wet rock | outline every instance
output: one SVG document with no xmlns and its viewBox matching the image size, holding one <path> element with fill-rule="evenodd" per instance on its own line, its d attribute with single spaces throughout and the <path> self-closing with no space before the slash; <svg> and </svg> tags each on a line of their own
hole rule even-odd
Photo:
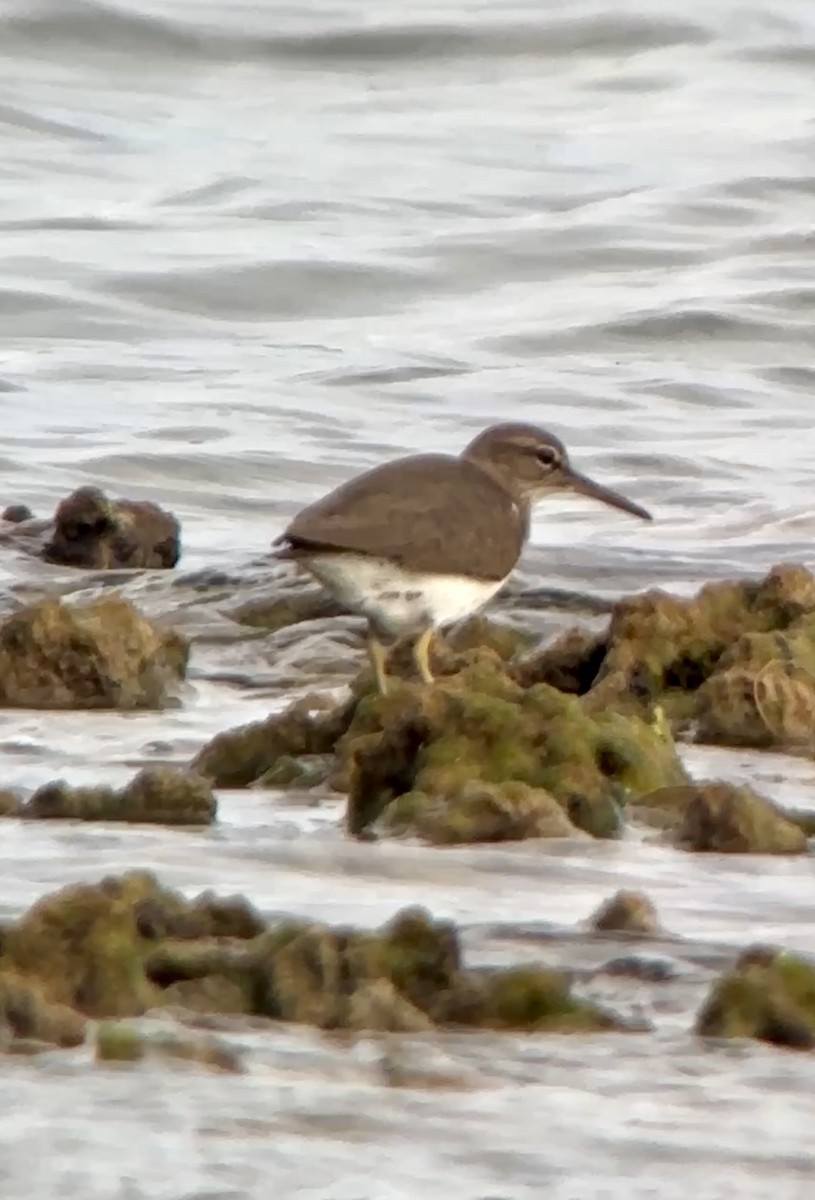
<svg viewBox="0 0 815 1200">
<path fill-rule="evenodd" d="M 159 767 L 142 769 L 121 791 L 106 786 L 72 787 L 63 781 L 51 782 L 39 788 L 17 814 L 26 819 L 64 819 L 186 826 L 211 825 L 217 818 L 217 801 L 208 782 L 195 775 Z"/>
<path fill-rule="evenodd" d="M 13 791 L 2 789 L 0 792 L 0 818 L 7 817 L 16 817 L 20 815 L 23 807 L 23 799 Z"/>
<path fill-rule="evenodd" d="M 0 973 L 0 1036 L 4 1042 L 18 1040 L 33 1040 L 40 1043 L 68 1048 L 80 1045 L 85 1041 L 87 1023 L 85 1017 L 73 1009 L 63 1004 L 51 1002 L 43 993 L 36 983 L 17 975 L 3 961 Z"/>
<path fill-rule="evenodd" d="M 0 520 L 15 524 L 19 524 L 33 519 L 34 515 L 29 507 L 24 504 L 11 504 L 6 507 L 0 515 Z"/>
<path fill-rule="evenodd" d="M 565 632 L 549 646 L 520 661 L 513 672 L 515 680 L 524 688 L 543 683 L 570 694 L 583 694 L 588 692 L 595 680 L 605 657 L 608 648 L 607 637 L 579 628 L 574 628 Z"/>
<path fill-rule="evenodd" d="M 801 643 L 797 636 L 785 637 L 786 646 L 778 648 L 784 659 L 759 660 L 739 660 L 737 655 L 754 650 L 759 639 L 743 639 L 727 657 L 722 666 L 700 689 L 698 708 L 698 740 L 719 744 L 811 753 L 815 746 L 815 663 L 811 672 L 800 665 L 803 655 L 796 649 Z M 798 654 L 797 660 L 790 661 L 789 654 Z M 766 642 L 772 635 L 762 635 Z"/>
<path fill-rule="evenodd" d="M 724 783 L 713 783 L 689 786 L 681 820 L 676 832 L 677 845 L 690 850 L 726 853 L 798 854 L 807 852 L 807 836 L 803 830 L 770 801 L 747 787 Z"/>
<path fill-rule="evenodd" d="M 371 932 L 288 920 L 251 935 L 258 922 L 213 921 L 211 896 L 192 903 L 161 887 L 152 875 L 135 872 L 94 885 L 76 885 L 44 898 L 6 930 L 0 965 L 0 1016 L 4 986 L 10 998 L 5 1020 L 24 1036 L 50 1042 L 81 1037 L 86 1016 L 100 1019 L 138 1017 L 160 1009 L 263 1017 L 311 1024 L 323 1029 L 415 1031 L 444 1027 L 573 1031 L 624 1027 L 614 1016 L 572 996 L 568 976 L 543 968 L 515 971 L 468 970 L 462 962 L 458 929 L 417 907 L 403 910 L 378 931 Z M 98 1053 L 107 1060 L 128 1060 L 141 1055 L 140 1044 L 116 1027 L 107 1027 Z"/>
<path fill-rule="evenodd" d="M 127 813 L 129 821 L 135 821 L 179 825 L 206 825 L 214 822 L 217 815 L 217 802 L 209 783 L 201 777 L 188 772 L 179 772 L 163 767 L 143 768 L 124 788 L 120 797 L 122 810 Z"/>
<path fill-rule="evenodd" d="M 346 615 L 347 611 L 322 590 L 309 589 L 297 591 L 288 588 L 274 595 L 248 601 L 229 610 L 228 615 L 239 624 L 272 632 L 303 622 Z"/>
<path fill-rule="evenodd" d="M 716 1038 L 749 1038 L 792 1049 L 812 1050 L 815 1045 L 815 965 L 799 957 L 773 948 L 753 947 L 743 952 L 733 967 L 714 983 L 697 1016 L 696 1031 L 700 1036 Z"/>
<path fill-rule="evenodd" d="M 146 1055 L 146 1038 L 138 1029 L 118 1021 L 104 1021 L 97 1027 L 95 1043 L 95 1055 L 97 1062 L 131 1063 L 141 1061 Z"/>
<path fill-rule="evenodd" d="M 41 709 L 119 709 L 158 708 L 166 704 L 186 672 L 188 644 L 174 631 L 161 629 L 143 618 L 130 603 L 116 596 L 103 596 L 81 606 L 70 606 L 56 599 L 43 600 L 20 609 L 0 624 L 0 705 Z"/>
<path fill-rule="evenodd" d="M 240 1054 L 221 1040 L 213 1037 L 193 1037 L 170 1032 L 155 1033 L 137 1029 L 122 1022 L 107 1021 L 100 1024 L 96 1032 L 95 1055 L 97 1063 L 137 1063 L 148 1057 L 160 1058 L 166 1062 L 176 1061 L 190 1063 L 230 1073 L 240 1073 L 243 1069 Z"/>
<path fill-rule="evenodd" d="M 252 784 L 253 787 L 304 790 L 309 790 L 325 784 L 331 771 L 331 761 L 328 755 L 304 755 L 297 757 L 282 755 L 275 761 L 274 765 Z"/>
<path fill-rule="evenodd" d="M 478 1014 L 473 1023 L 483 1028 L 510 1031 L 573 1033 L 620 1030 L 622 1026 L 619 1018 L 588 1001 L 572 996 L 569 977 L 565 972 L 537 967 L 517 967 L 489 974 L 480 981 Z"/>
<path fill-rule="evenodd" d="M 55 513 L 50 537 L 43 547 L 41 557 L 47 562 L 88 569 L 135 568 L 173 568 L 180 557 L 180 526 L 173 514 L 148 501 L 111 500 L 96 487 L 81 487 L 60 502 Z"/>
<path fill-rule="evenodd" d="M 324 714 L 313 715 L 301 706 L 296 705 L 282 713 L 276 713 L 262 721 L 253 722 L 217 735 L 201 749 L 190 765 L 190 770 L 212 782 L 217 788 L 240 788 L 250 786 L 271 772 L 281 760 L 330 753 L 351 719 L 354 705 L 341 707 Z"/>
<path fill-rule="evenodd" d="M 622 889 L 601 905 L 590 919 L 590 927 L 599 932 L 617 932 L 646 935 L 654 935 L 660 933 L 660 925 L 655 907 L 649 898 L 641 892 Z"/>
<path fill-rule="evenodd" d="M 455 676 L 437 681 L 433 689 L 404 683 L 384 696 L 369 694 L 361 700 L 337 751 L 348 763 L 349 791 L 347 829 L 354 837 L 365 831 L 397 797 L 418 792 L 428 797 L 445 798 L 460 794 L 465 785 L 520 783 L 548 792 L 562 805 L 571 823 L 595 836 L 616 836 L 620 829 L 622 804 L 659 786 L 688 779 L 669 734 L 647 722 L 611 712 L 588 716 L 578 699 L 542 684 L 524 690 L 510 678 L 496 656 L 484 651 Z"/>
<path fill-rule="evenodd" d="M 136 924 L 135 907 L 139 901 L 162 893 L 152 875 L 134 873 L 96 885 L 75 885 L 43 898 L 6 931 L 2 965 L 37 983 L 51 1002 L 66 1005 L 87 1016 L 124 1016 L 140 1014 L 158 998 L 143 971 L 141 941 Z"/>
<path fill-rule="evenodd" d="M 573 825 L 564 808 L 550 793 L 541 788 L 532 788 L 523 783 L 491 784 L 472 781 L 446 796 L 429 796 L 422 792 L 409 792 L 398 798 L 386 811 L 384 824 L 387 831 L 396 834 L 413 834 L 434 845 L 444 845 L 514 841 L 530 838 L 556 838 L 586 836 Z"/>
<path fill-rule="evenodd" d="M 525 687 L 540 681 L 583 696 L 588 713 L 608 710 L 645 715 L 652 704 L 661 703 L 675 729 L 684 729 L 699 717 L 701 739 L 751 745 L 781 745 L 808 737 L 808 746 L 815 745 L 812 722 L 815 706 L 815 579 L 804 567 L 783 564 L 772 569 L 763 580 L 723 581 L 704 586 L 695 598 L 684 599 L 656 590 L 628 597 L 614 607 L 607 632 L 600 636 L 577 629 L 562 636 L 551 646 L 518 664 L 514 675 Z"/>
</svg>

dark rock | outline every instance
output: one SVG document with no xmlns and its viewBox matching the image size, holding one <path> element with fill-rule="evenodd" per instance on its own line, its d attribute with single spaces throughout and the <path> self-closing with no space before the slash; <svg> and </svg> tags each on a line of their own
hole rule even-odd
<svg viewBox="0 0 815 1200">
<path fill-rule="evenodd" d="M 43 561 L 87 569 L 138 568 L 173 568 L 180 557 L 180 526 L 175 516 L 151 502 L 123 500 L 113 501 L 97 488 L 87 486 L 78 489 L 59 504 L 55 514 L 52 532 L 42 551 Z"/>
<path fill-rule="evenodd" d="M 655 907 L 649 898 L 642 892 L 626 890 L 620 890 L 600 906 L 590 919 L 590 927 L 599 932 L 621 932 L 631 934 L 654 935 L 660 932 L 660 925 Z"/>
</svg>

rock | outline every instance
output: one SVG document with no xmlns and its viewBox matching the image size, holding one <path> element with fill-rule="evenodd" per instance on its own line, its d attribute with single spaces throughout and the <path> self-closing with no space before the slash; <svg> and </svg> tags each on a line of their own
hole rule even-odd
<svg viewBox="0 0 815 1200">
<path fill-rule="evenodd" d="M 185 674 L 188 652 L 187 643 L 175 631 L 159 629 L 140 615 L 128 601 L 115 596 L 103 596 L 81 606 L 70 606 L 56 599 L 47 599 L 24 607 L 0 623 L 0 705 L 38 709 L 118 709 L 159 708 L 166 704 Z"/>
<path fill-rule="evenodd" d="M 146 1039 L 138 1029 L 118 1021 L 104 1021 L 97 1027 L 95 1043 L 95 1056 L 97 1062 L 131 1063 L 141 1061 L 146 1055 Z"/>
<path fill-rule="evenodd" d="M 78 489 L 59 503 L 55 513 L 51 535 L 42 550 L 41 557 L 47 562 L 88 569 L 135 568 L 173 568 L 180 557 L 180 528 L 176 517 L 152 502 L 126 500 L 112 501 L 98 488 L 86 486 Z"/>
<path fill-rule="evenodd" d="M 96 1034 L 95 1055 L 97 1063 L 132 1063 L 139 1062 L 148 1057 L 157 1057 L 167 1061 L 183 1061 L 230 1073 L 240 1073 L 243 1069 L 240 1054 L 221 1040 L 213 1037 L 192 1037 L 168 1032 L 154 1033 L 144 1032 L 120 1022 L 107 1021 L 100 1024 Z"/>
<path fill-rule="evenodd" d="M 217 801 L 208 782 L 200 777 L 163 767 L 143 768 L 121 791 L 104 786 L 72 788 L 63 781 L 50 782 L 38 789 L 16 814 L 26 819 L 64 819 L 186 826 L 211 825 L 217 818 Z"/>
<path fill-rule="evenodd" d="M 15 524 L 20 524 L 34 518 L 34 515 L 28 506 L 24 504 L 13 504 L 6 507 L 0 515 L 0 520 Z"/>
<path fill-rule="evenodd" d="M 753 1039 L 792 1049 L 812 1050 L 815 1045 L 815 965 L 797 956 L 772 948 L 752 947 L 742 953 L 732 968 L 715 982 L 697 1014 L 696 1032 L 703 1037 Z"/>
<path fill-rule="evenodd" d="M 325 785 L 331 770 L 330 758 L 327 754 L 294 756 L 284 754 L 277 759 L 272 767 L 250 785 L 254 788 L 308 790 Z"/>
<path fill-rule="evenodd" d="M 85 1017 L 66 1005 L 49 1001 L 35 982 L 19 976 L 7 967 L 6 963 L 0 959 L 0 1034 L 13 1039 L 27 1040 L 32 1039 L 39 1042 L 66 1048 L 80 1045 L 85 1041 L 87 1023 Z"/>
<path fill-rule="evenodd" d="M 619 834 L 623 803 L 663 785 L 688 779 L 669 734 L 645 721 L 608 712 L 591 716 L 582 709 L 580 700 L 542 684 L 523 690 L 506 672 L 496 656 L 485 650 L 455 676 L 438 680 L 432 689 L 404 683 L 383 697 L 371 693 L 361 699 L 336 750 L 348 766 L 349 796 L 346 825 L 352 837 L 365 832 L 397 797 L 416 792 L 437 800 L 460 794 L 465 785 L 520 783 L 549 792 L 561 805 L 572 824 L 595 836 L 607 837 Z"/>
<path fill-rule="evenodd" d="M 675 731 L 686 729 L 698 718 L 700 739 L 751 745 L 783 745 L 804 739 L 808 748 L 815 747 L 815 577 L 803 567 L 783 564 L 773 568 L 762 580 L 725 581 L 708 584 L 691 600 L 655 590 L 628 597 L 614 606 L 608 630 L 600 635 L 577 629 L 566 633 L 551 646 L 517 664 L 514 677 L 526 688 L 541 682 L 584 697 L 586 711 L 593 714 L 612 709 L 621 714 L 647 717 L 651 705 L 661 703 Z"/>
<path fill-rule="evenodd" d="M 308 621 L 347 614 L 345 610 L 324 591 L 311 589 L 296 591 L 287 588 L 278 594 L 250 601 L 230 609 L 227 615 L 240 624 L 273 632 L 286 627 Z"/>
<path fill-rule="evenodd" d="M 21 815 L 23 807 L 23 801 L 21 797 L 11 790 L 2 789 L 0 792 L 0 818 L 16 817 Z"/>
<path fill-rule="evenodd" d="M 655 907 L 649 898 L 643 892 L 624 890 L 620 890 L 602 904 L 589 920 L 590 927 L 599 932 L 615 932 L 644 935 L 657 935 L 661 930 Z"/>
<path fill-rule="evenodd" d="M 619 1018 L 590 1002 L 577 999 L 571 993 L 569 976 L 562 971 L 533 967 L 516 967 L 487 975 L 481 984 L 480 1004 L 474 1021 L 479 1027 L 507 1031 L 522 1031 L 538 1033 L 556 1032 L 561 1034 L 620 1030 L 622 1026 Z"/>
<path fill-rule="evenodd" d="M 143 768 L 124 788 L 120 798 L 122 810 L 128 814 L 127 819 L 136 822 L 182 825 L 205 825 L 214 823 L 217 816 L 217 802 L 209 783 L 201 777 L 187 772 L 180 772 L 164 767 Z"/>
<path fill-rule="evenodd" d="M 7 930 L 2 959 L 3 970 L 10 969 L 38 984 L 50 1002 L 65 1005 L 85 1015 L 95 1017 L 138 1015 L 156 1001 L 158 995 L 144 974 L 141 943 L 134 911 L 139 901 L 162 892 L 150 875 L 134 873 L 96 885 L 75 885 L 43 898 Z"/>
<path fill-rule="evenodd" d="M 593 684 L 607 652 L 608 644 L 606 637 L 580 628 L 572 628 L 560 636 L 549 646 L 520 661 L 513 671 L 514 678 L 524 688 L 543 683 L 568 693 L 581 695 L 587 693 Z"/>
<path fill-rule="evenodd" d="M 723 853 L 794 854 L 806 853 L 808 845 L 806 833 L 770 801 L 747 787 L 724 783 L 690 785 L 681 821 L 676 832 L 676 843 L 684 849 Z"/>
<path fill-rule="evenodd" d="M 249 786 L 268 776 L 281 760 L 330 753 L 350 720 L 354 709 L 353 704 L 313 716 L 297 704 L 282 713 L 275 713 L 262 721 L 253 722 L 217 735 L 199 751 L 189 766 L 191 771 L 209 780 L 216 788 L 240 788 Z"/>
<path fill-rule="evenodd" d="M 490 784 L 471 781 L 445 797 L 429 796 L 421 792 L 409 792 L 396 799 L 385 814 L 385 829 L 394 834 L 413 834 L 432 844 L 441 845 L 512 841 L 530 838 L 553 838 L 585 836 L 572 823 L 561 804 L 548 792 L 541 788 L 532 788 L 523 783 Z"/>
<path fill-rule="evenodd" d="M 195 1013 L 262 1017 L 310 1024 L 320 1028 L 406 1032 L 462 1027 L 567 1031 L 625 1027 L 615 1017 L 571 995 L 569 977 L 542 967 L 518 971 L 467 969 L 462 961 L 459 932 L 452 922 L 434 919 L 424 908 L 403 909 L 379 930 L 371 932 L 290 920 L 265 928 L 241 898 L 218 901 L 206 894 L 190 904 L 146 873 L 135 872 L 94 885 L 73 885 L 41 900 L 5 930 L 0 955 L 0 1018 L 20 1036 L 57 1044 L 73 1044 L 84 1035 L 85 1019 L 131 1018 L 182 1007 Z M 104 1027 L 96 1051 L 104 1060 L 133 1061 L 155 1045 L 118 1026 Z"/>
</svg>

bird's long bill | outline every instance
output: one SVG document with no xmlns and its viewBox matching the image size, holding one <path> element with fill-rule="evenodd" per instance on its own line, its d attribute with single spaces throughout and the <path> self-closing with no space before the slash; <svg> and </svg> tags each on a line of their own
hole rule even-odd
<svg viewBox="0 0 815 1200">
<path fill-rule="evenodd" d="M 569 467 L 564 470 L 564 481 L 568 487 L 580 494 L 648 521 L 652 520 L 651 514 L 645 509 L 616 491 L 597 483 L 588 477 Z"/>
</svg>

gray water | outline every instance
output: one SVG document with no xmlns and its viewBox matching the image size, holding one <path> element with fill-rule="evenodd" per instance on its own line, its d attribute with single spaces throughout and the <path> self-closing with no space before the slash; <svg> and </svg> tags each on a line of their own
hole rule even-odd
<svg viewBox="0 0 815 1200">
<path fill-rule="evenodd" d="M 1 783 L 30 789 L 50 778 L 120 782 L 146 761 L 184 762 L 213 732 L 281 706 L 300 688 L 341 688 L 359 657 L 354 622 L 319 622 L 267 639 L 245 640 L 226 616 L 230 606 L 269 591 L 268 545 L 295 508 L 350 474 L 398 453 L 431 447 L 455 450 L 492 419 L 533 419 L 563 436 L 577 464 L 654 510 L 650 528 L 578 500 L 541 509 L 519 575 L 521 585 L 574 588 L 605 599 L 652 584 L 690 592 L 704 579 L 760 571 L 783 559 L 813 564 L 815 212 L 815 10 L 809 0 L 453 3 L 160 0 L 0 0 L 0 498 L 48 514 L 64 492 L 84 482 L 172 506 L 184 524 L 181 578 L 126 580 L 125 591 L 148 611 L 172 615 L 197 638 L 185 706 L 162 716 L 0 713 Z M 415 900 L 462 922 L 472 961 L 561 961 L 589 972 L 631 947 L 574 932 L 618 885 L 645 888 L 670 932 L 641 951 L 673 964 L 673 980 L 653 985 L 597 974 L 587 987 L 656 1026 L 654 1034 L 584 1038 L 425 1037 L 408 1050 L 413 1082 L 388 1087 L 377 1038 L 340 1046 L 309 1029 L 236 1030 L 247 1073 L 225 1078 L 160 1066 L 121 1071 L 93 1068 L 86 1051 L 5 1062 L 0 1114 L 1 1195 L 96 1200 L 250 1200 L 304 1195 L 313 1200 L 470 1200 L 808 1197 L 815 1177 L 813 1059 L 762 1048 L 705 1049 L 689 1033 L 697 1003 L 736 947 L 758 940 L 815 950 L 812 862 L 682 856 L 632 832 L 621 844 L 436 850 L 406 844 L 350 845 L 341 838 L 339 802 L 248 791 L 222 794 L 219 826 L 203 833 L 4 822 L 0 844 L 0 916 L 12 915 L 61 883 L 147 865 L 184 892 L 241 890 L 264 910 L 374 925 Z M 749 780 L 785 803 L 815 805 L 815 767 L 807 761 L 693 749 L 686 754 L 694 772 Z M 0 602 L 88 583 L 3 550 Z"/>
</svg>

